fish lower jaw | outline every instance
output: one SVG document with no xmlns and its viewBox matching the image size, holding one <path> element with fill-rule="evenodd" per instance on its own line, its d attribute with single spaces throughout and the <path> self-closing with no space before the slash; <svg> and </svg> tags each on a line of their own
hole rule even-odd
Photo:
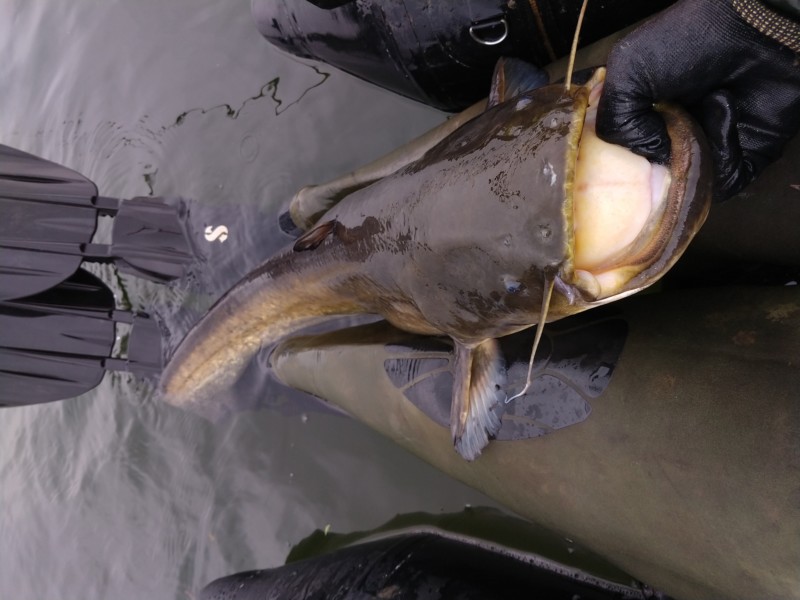
<svg viewBox="0 0 800 600">
<path fill-rule="evenodd" d="M 622 293 L 627 291 L 626 287 L 631 280 L 643 270 L 641 266 L 622 266 L 596 274 L 579 269 L 575 270 L 576 287 L 581 290 L 581 296 L 593 302 L 620 298 Z"/>
</svg>

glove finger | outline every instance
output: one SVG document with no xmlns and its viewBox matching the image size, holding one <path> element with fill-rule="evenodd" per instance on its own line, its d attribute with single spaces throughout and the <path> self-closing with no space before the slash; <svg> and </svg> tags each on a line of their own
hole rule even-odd
<svg viewBox="0 0 800 600">
<path fill-rule="evenodd" d="M 719 201 L 727 199 L 739 192 L 758 176 L 764 168 L 780 156 L 786 143 L 800 130 L 800 101 L 794 87 L 787 92 L 773 83 L 763 89 L 757 86 L 736 95 L 722 89 L 708 95 L 694 112 L 707 135 L 715 166 L 715 200 Z"/>
<path fill-rule="evenodd" d="M 652 72 L 662 70 L 659 65 L 654 65 L 652 56 L 642 51 L 643 37 L 644 26 L 615 45 L 608 57 L 606 78 L 598 107 L 596 129 L 599 136 L 606 141 L 626 147 L 649 160 L 663 164 L 668 164 L 670 153 L 670 143 L 663 120 L 653 109 L 657 92 L 653 89 Z"/>
<path fill-rule="evenodd" d="M 736 104 L 739 114 L 736 120 L 740 147 L 744 159 L 752 164 L 754 176 L 758 176 L 762 169 L 782 155 L 785 146 L 800 130 L 800 69 L 794 66 L 786 66 L 780 73 L 776 73 L 772 78 L 757 80 L 747 88 L 737 93 Z"/>
<path fill-rule="evenodd" d="M 719 90 L 703 98 L 702 102 L 692 111 L 706 135 L 714 166 L 714 201 L 722 201 L 733 195 L 748 182 L 741 182 L 743 162 L 743 156 L 737 128 L 737 113 L 734 99 L 731 93 L 725 90 Z"/>
<path fill-rule="evenodd" d="M 596 128 L 598 135 L 607 142 L 627 147 L 635 153 L 660 164 L 668 164 L 670 155 L 670 142 L 663 119 L 653 109 L 652 100 L 621 97 L 619 92 L 604 91 L 599 101 Z"/>
</svg>

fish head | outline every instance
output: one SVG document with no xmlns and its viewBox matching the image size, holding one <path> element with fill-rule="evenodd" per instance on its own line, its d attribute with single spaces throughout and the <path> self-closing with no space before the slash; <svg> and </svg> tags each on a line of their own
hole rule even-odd
<svg viewBox="0 0 800 600">
<path fill-rule="evenodd" d="M 705 221 L 712 198 L 712 176 L 710 156 L 703 133 L 687 113 L 678 106 L 657 105 L 656 109 L 664 120 L 671 143 L 671 157 L 668 165 L 655 164 L 623 147 L 605 142 L 595 134 L 597 105 L 602 92 L 605 69 L 599 67 L 585 84 L 567 90 L 562 87 L 562 94 L 572 99 L 572 118 L 569 132 L 563 139 L 563 200 L 560 224 L 564 241 L 562 261 L 552 267 L 556 272 L 551 318 L 555 318 L 619 299 L 652 285 L 674 265 Z"/>
<path fill-rule="evenodd" d="M 673 157 L 669 166 L 654 165 L 624 148 L 601 141 L 594 132 L 594 122 L 605 71 L 598 68 L 586 83 L 566 89 L 564 85 L 549 85 L 511 95 L 493 93 L 487 110 L 439 143 L 397 176 L 412 176 L 413 193 L 404 194 L 396 210 L 398 223 L 413 220 L 418 250 L 406 263 L 406 286 L 424 317 L 442 331 L 454 331 L 465 340 L 497 337 L 536 323 L 543 318 L 541 301 L 554 282 L 550 321 L 626 296 L 653 283 L 673 265 L 704 221 L 711 198 L 710 164 L 702 134 L 685 112 L 673 107 L 661 108 L 672 140 Z"/>
</svg>

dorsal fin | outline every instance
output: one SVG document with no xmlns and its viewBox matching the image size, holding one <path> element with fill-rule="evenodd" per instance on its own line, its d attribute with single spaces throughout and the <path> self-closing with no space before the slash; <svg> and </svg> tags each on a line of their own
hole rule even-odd
<svg viewBox="0 0 800 600">
<path fill-rule="evenodd" d="M 499 59 L 495 67 L 488 101 L 487 108 L 497 105 L 511 98 L 545 85 L 549 82 L 547 72 L 531 64 L 519 59 L 504 57 Z"/>
<path fill-rule="evenodd" d="M 331 220 L 320 224 L 313 228 L 297 239 L 293 247 L 294 252 L 298 252 L 315 249 L 330 235 L 334 232 L 337 222 L 336 220 Z"/>
</svg>

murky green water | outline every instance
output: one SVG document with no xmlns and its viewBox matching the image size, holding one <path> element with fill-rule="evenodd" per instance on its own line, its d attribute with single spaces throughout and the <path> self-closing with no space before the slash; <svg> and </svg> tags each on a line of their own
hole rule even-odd
<svg viewBox="0 0 800 600">
<path fill-rule="evenodd" d="M 109 266 L 94 270 L 115 289 L 119 307 L 156 312 L 178 338 L 216 297 L 253 266 L 286 242 L 276 225 L 276 216 L 299 186 L 340 174 L 398 145 L 442 120 L 441 114 L 383 92 L 346 75 L 279 54 L 260 37 L 250 19 L 248 2 L 129 0 L 50 2 L 43 0 L 1 0 L 0 5 L 0 142 L 63 164 L 90 177 L 107 196 L 180 195 L 194 202 L 199 214 L 218 216 L 230 228 L 231 244 L 214 249 L 214 260 L 195 268 L 188 282 L 166 287 L 119 275 Z M 303 397 L 267 381 L 258 400 L 282 409 L 249 411 L 215 423 L 159 403 L 150 385 L 126 375 L 113 375 L 81 399 L 55 404 L 3 410 L 0 437 L 0 599 L 187 598 L 211 579 L 234 571 L 282 564 L 290 547 L 319 527 L 345 532 L 377 526 L 401 511 L 456 511 L 466 504 L 490 504 L 484 497 L 439 473 L 352 420 L 311 410 Z"/>
</svg>

